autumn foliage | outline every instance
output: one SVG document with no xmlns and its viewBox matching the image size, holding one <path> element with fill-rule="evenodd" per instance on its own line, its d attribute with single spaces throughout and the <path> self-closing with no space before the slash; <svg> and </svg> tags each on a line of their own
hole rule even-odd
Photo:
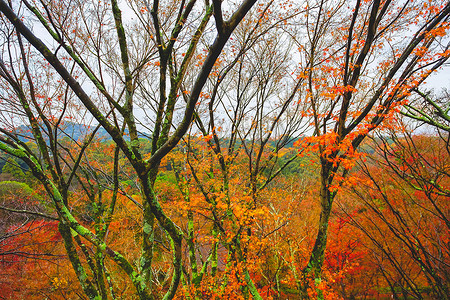
<svg viewBox="0 0 450 300">
<path fill-rule="evenodd" d="M 0 0 L 0 299 L 449 299 L 449 282 L 450 112 L 448 91 L 426 86 L 449 62 L 450 2 L 441 0 L 371 1 L 293 1 L 285 0 L 195 1 L 8 1 Z"/>
</svg>

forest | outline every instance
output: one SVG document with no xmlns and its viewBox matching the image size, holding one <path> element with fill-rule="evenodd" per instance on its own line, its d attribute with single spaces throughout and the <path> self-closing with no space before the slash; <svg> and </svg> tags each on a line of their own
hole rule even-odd
<svg viewBox="0 0 450 300">
<path fill-rule="evenodd" d="M 115 0 L 0 0 L 0 299 L 444 299 L 450 299 L 450 96 L 448 75 L 450 51 L 450 1 L 446 0 Z"/>
</svg>

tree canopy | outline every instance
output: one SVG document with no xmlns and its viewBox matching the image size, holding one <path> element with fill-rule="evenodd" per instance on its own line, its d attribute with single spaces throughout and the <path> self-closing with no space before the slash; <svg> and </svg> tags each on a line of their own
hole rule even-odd
<svg viewBox="0 0 450 300">
<path fill-rule="evenodd" d="M 25 164 L 35 179 L 28 178 L 11 158 L 1 171 L 31 185 L 33 204 L 22 206 L 26 193 L 2 199 L 2 219 L 16 213 L 26 216 L 2 230 L 0 257 L 10 286 L 15 272 L 23 272 L 25 283 L 39 266 L 47 272 L 49 280 L 37 283 L 20 296 L 30 298 L 53 294 L 66 298 L 112 299 L 121 298 L 158 299 L 188 298 L 261 299 L 316 298 L 321 299 L 375 297 L 388 293 L 396 298 L 448 298 L 448 198 L 449 120 L 447 91 L 427 92 L 424 82 L 433 74 L 446 67 L 449 56 L 450 2 L 441 0 L 369 1 L 337 1 L 323 0 L 157 1 L 133 0 L 89 1 L 0 0 L 0 150 Z M 19 296 L 17 289 L 7 288 L 1 298 Z M 72 267 L 63 272 L 53 267 L 51 262 Z M 427 128 L 428 134 L 417 134 L 417 124 Z"/>
</svg>

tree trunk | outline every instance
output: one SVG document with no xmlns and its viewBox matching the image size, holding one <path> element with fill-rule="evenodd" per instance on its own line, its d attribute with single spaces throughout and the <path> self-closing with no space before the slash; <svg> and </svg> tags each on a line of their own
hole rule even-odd
<svg viewBox="0 0 450 300">
<path fill-rule="evenodd" d="M 320 200 L 321 210 L 318 231 L 315 242 L 308 264 L 303 270 L 304 282 L 303 290 L 300 293 L 300 299 L 307 299 L 308 297 L 307 291 L 308 279 L 313 278 L 316 286 L 320 284 L 327 240 L 328 224 L 335 194 L 334 192 L 330 192 L 329 187 L 333 179 L 331 172 L 332 164 L 324 158 L 321 158 L 321 173 Z M 318 299 L 323 299 L 323 296 L 320 290 L 318 290 Z"/>
</svg>

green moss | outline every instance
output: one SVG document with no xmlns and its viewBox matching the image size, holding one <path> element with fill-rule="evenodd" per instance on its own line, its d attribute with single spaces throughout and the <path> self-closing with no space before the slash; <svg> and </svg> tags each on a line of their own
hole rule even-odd
<svg viewBox="0 0 450 300">
<path fill-rule="evenodd" d="M 73 237 L 76 237 L 78 234 L 76 231 L 71 228 L 70 229 L 71 233 Z"/>
<path fill-rule="evenodd" d="M 139 139 L 134 139 L 136 140 L 132 140 L 131 143 L 130 143 L 133 148 L 139 148 L 140 144 L 140 143 Z"/>
<path fill-rule="evenodd" d="M 144 222 L 143 228 L 143 232 L 147 234 L 150 234 L 152 231 L 152 226 L 146 222 Z"/>
</svg>

